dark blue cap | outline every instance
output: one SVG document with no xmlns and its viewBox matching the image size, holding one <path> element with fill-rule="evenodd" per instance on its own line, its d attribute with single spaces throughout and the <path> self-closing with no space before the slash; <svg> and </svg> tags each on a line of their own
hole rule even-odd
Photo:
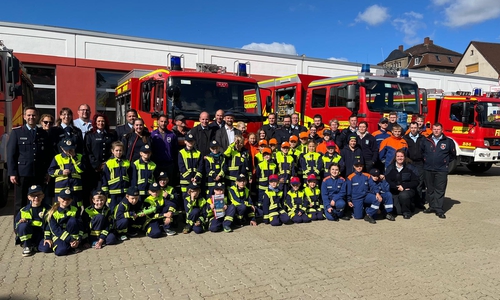
<svg viewBox="0 0 500 300">
<path fill-rule="evenodd" d="M 30 186 L 30 187 L 28 191 L 28 195 L 31 194 L 36 193 L 42 191 L 42 187 L 39 185 L 34 185 Z"/>
<path fill-rule="evenodd" d="M 149 186 L 149 190 L 152 191 L 159 191 L 161 188 L 159 184 L 155 182 L 156 183 L 154 183 Z"/>
<path fill-rule="evenodd" d="M 198 184 L 194 182 L 191 182 L 188 187 L 188 189 L 194 190 L 199 189 L 201 189 L 201 186 Z"/>
<path fill-rule="evenodd" d="M 66 199 L 73 199 L 73 195 L 74 196 L 72 191 L 68 188 L 61 190 L 58 196 L 61 198 Z"/>
<path fill-rule="evenodd" d="M 151 147 L 147 144 L 143 145 L 140 149 L 140 152 L 145 152 L 143 153 L 147 152 L 151 152 Z"/>
<path fill-rule="evenodd" d="M 225 189 L 225 185 L 224 184 L 219 182 L 219 183 L 216 184 L 214 188 L 215 189 L 223 190 Z"/>
<path fill-rule="evenodd" d="M 212 140 L 214 141 L 210 142 L 210 148 L 215 147 L 220 147 L 220 145 L 216 140 Z"/>
<path fill-rule="evenodd" d="M 92 192 L 92 196 L 94 196 L 101 195 L 106 196 L 106 193 L 100 189 L 98 187 L 96 190 L 95 188 Z"/>
<path fill-rule="evenodd" d="M 70 139 L 67 139 L 60 142 L 59 145 L 62 149 L 66 151 L 71 149 L 75 149 L 76 147 L 75 143 Z"/>
<path fill-rule="evenodd" d="M 136 186 L 133 186 L 129 187 L 126 194 L 130 196 L 139 196 L 139 191 L 137 187 Z"/>
</svg>

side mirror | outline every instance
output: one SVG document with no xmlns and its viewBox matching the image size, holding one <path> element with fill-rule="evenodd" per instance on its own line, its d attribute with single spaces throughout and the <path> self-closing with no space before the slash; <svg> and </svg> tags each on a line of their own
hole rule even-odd
<svg viewBox="0 0 500 300">
<path fill-rule="evenodd" d="M 266 99 L 266 113 L 271 113 L 272 111 L 272 100 L 271 96 L 267 96 Z"/>
<path fill-rule="evenodd" d="M 353 111 L 355 109 L 356 105 L 357 104 L 353 101 L 349 101 L 346 103 L 346 107 L 349 109 Z"/>
<path fill-rule="evenodd" d="M 427 106 L 427 92 L 425 91 L 422 92 L 422 97 L 421 102 L 422 106 Z"/>
<path fill-rule="evenodd" d="M 477 105 L 476 104 L 475 109 L 477 113 L 482 113 L 484 111 L 484 107 L 481 105 Z"/>
<path fill-rule="evenodd" d="M 462 113 L 461 122 L 464 124 L 468 124 L 469 114 L 469 104 L 467 102 L 463 102 L 462 105 Z"/>
<path fill-rule="evenodd" d="M 422 112 L 423 114 L 427 114 L 428 112 L 428 107 L 427 106 L 423 106 L 422 108 Z"/>
<path fill-rule="evenodd" d="M 347 87 L 347 98 L 350 100 L 354 100 L 356 96 L 356 85 L 350 85 L 348 86 Z M 349 109 L 349 106 L 348 107 Z"/>
</svg>

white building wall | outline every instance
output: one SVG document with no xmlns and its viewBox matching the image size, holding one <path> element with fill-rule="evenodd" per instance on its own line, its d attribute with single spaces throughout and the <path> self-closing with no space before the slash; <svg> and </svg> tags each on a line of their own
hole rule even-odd
<svg viewBox="0 0 500 300">
<path fill-rule="evenodd" d="M 472 43 L 468 48 L 461 60 L 454 73 L 455 74 L 459 74 L 485 77 L 494 79 L 498 78 L 499 74 L 495 70 L 487 61 L 484 57 L 476 48 Z M 467 67 L 474 64 L 478 64 L 478 72 L 467 74 L 466 71 Z"/>
</svg>

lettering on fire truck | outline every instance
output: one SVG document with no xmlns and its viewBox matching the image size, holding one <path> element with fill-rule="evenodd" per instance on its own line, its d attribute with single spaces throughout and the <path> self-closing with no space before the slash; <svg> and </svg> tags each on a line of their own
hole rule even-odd
<svg viewBox="0 0 500 300">
<path fill-rule="evenodd" d="M 495 130 L 495 134 L 493 135 L 497 136 L 500 136 L 500 130 Z"/>
</svg>

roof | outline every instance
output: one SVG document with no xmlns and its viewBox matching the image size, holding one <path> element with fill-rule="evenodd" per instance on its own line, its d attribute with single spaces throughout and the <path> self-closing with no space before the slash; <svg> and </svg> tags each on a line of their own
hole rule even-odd
<svg viewBox="0 0 500 300">
<path fill-rule="evenodd" d="M 389 55 L 384 61 L 384 62 L 391 61 L 407 57 L 409 55 L 398 49 L 394 50 L 389 54 Z"/>
<path fill-rule="evenodd" d="M 424 54 L 428 54 L 428 53 L 445 55 L 450 56 L 462 56 L 462 54 L 437 45 L 432 43 L 422 43 L 409 48 L 404 52 L 406 53 L 410 53 L 414 56 L 420 56 Z"/>
<path fill-rule="evenodd" d="M 490 65 L 494 68 L 496 72 L 500 74 L 500 55 L 497 54 L 500 53 L 500 43 L 490 43 L 484 42 L 472 41 L 466 49 L 466 52 L 469 47 L 470 47 L 471 43 L 483 56 Z"/>
</svg>

